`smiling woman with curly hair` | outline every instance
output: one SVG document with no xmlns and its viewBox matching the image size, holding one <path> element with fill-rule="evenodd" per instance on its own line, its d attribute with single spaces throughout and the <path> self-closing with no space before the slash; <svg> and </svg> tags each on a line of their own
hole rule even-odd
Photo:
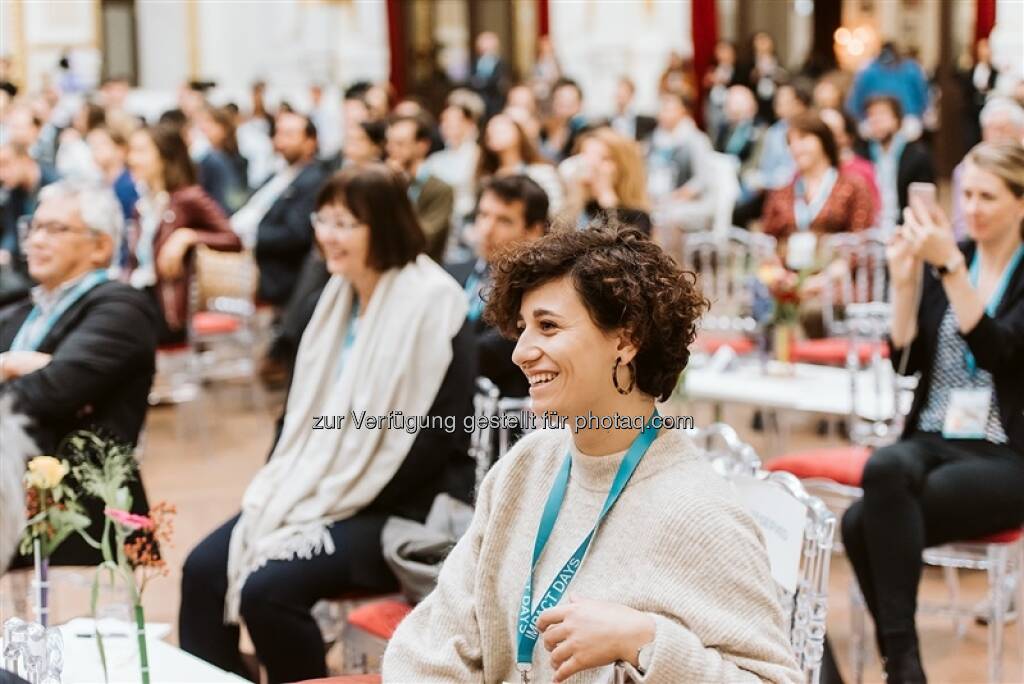
<svg viewBox="0 0 1024 684">
<path fill-rule="evenodd" d="M 401 623 L 384 656 L 383 679 L 396 682 L 501 681 L 611 681 L 611 668 L 624 667 L 634 682 L 800 681 L 758 527 L 733 496 L 730 488 L 677 430 L 661 427 L 655 402 L 668 398 L 687 362 L 697 320 L 706 306 L 693 277 L 635 228 L 599 224 L 583 231 L 552 234 L 506 253 L 496 265 L 484 317 L 518 342 L 512 358 L 529 380 L 532 413 L 557 425 L 528 435 L 494 466 L 481 486 L 473 523 L 445 562 L 436 589 Z"/>
</svg>

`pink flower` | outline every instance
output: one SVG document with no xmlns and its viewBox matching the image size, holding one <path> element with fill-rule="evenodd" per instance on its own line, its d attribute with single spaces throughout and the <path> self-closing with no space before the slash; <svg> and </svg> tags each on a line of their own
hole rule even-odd
<svg viewBox="0 0 1024 684">
<path fill-rule="evenodd" d="M 104 508 L 104 514 L 112 520 L 117 523 L 132 530 L 149 529 L 153 527 L 153 522 L 148 516 L 137 515 L 123 510 L 110 508 Z"/>
</svg>

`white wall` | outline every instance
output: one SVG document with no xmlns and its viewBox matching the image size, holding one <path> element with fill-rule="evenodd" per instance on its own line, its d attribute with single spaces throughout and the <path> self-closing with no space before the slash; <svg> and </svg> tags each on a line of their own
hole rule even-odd
<svg viewBox="0 0 1024 684">
<path fill-rule="evenodd" d="M 174 89 L 189 77 L 189 67 L 186 8 L 184 3 L 172 2 L 137 2 L 136 7 L 137 42 L 139 66 L 139 87 L 146 89 Z"/>
<path fill-rule="evenodd" d="M 593 115 L 609 114 L 613 106 L 615 86 L 620 75 L 629 75 L 637 86 L 636 105 L 642 112 L 656 109 L 658 80 L 667 63 L 669 53 L 674 50 L 692 56 L 690 2 L 637 2 L 633 0 L 604 0 L 600 2 L 575 2 L 563 0 L 553 0 L 550 4 L 550 30 L 563 73 L 579 82 L 584 92 L 586 113 Z"/>
</svg>

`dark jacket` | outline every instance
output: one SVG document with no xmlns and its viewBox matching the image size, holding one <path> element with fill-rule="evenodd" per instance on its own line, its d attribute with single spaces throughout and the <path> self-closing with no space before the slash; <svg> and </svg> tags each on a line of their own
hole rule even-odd
<svg viewBox="0 0 1024 684">
<path fill-rule="evenodd" d="M 316 194 L 326 178 L 323 164 L 313 161 L 305 167 L 271 207 L 258 226 L 255 254 L 259 269 L 259 298 L 274 305 L 282 305 L 287 302 L 298 278 L 303 263 L 313 244 L 313 229 L 309 218 L 314 210 Z"/>
<path fill-rule="evenodd" d="M 1012 276 L 994 318 L 985 313 L 975 327 L 963 337 L 976 359 L 978 367 L 992 374 L 1000 417 L 1012 448 L 1024 456 L 1024 374 L 1024 262 Z M 936 353 L 938 330 L 949 304 L 941 283 L 926 269 L 917 322 L 917 336 L 908 348 L 892 348 L 891 360 L 898 372 L 906 356 L 905 374 L 921 373 L 903 436 L 907 437 L 915 431 L 929 391 L 932 379 L 932 368 Z M 975 251 L 975 243 L 970 242 L 960 245 L 969 265 Z"/>
<path fill-rule="evenodd" d="M 935 166 L 928 148 L 920 141 L 914 141 L 906 145 L 900 158 L 898 166 L 897 177 L 898 193 L 900 208 L 900 218 L 898 222 L 902 223 L 902 212 L 908 205 L 908 190 L 911 183 L 916 182 L 936 183 L 936 177 Z"/>
<path fill-rule="evenodd" d="M 427 254 L 437 262 L 441 263 L 450 231 L 451 219 L 454 203 L 454 194 L 451 187 L 435 176 L 428 176 L 415 198 L 414 209 L 427 240 Z"/>
<path fill-rule="evenodd" d="M 241 242 L 232 229 L 222 209 L 197 184 L 177 190 L 170 194 L 169 205 L 156 232 L 154 240 L 154 258 L 158 261 L 162 249 L 173 232 L 180 228 L 190 228 L 197 232 L 199 243 L 216 250 L 227 251 L 241 251 Z M 155 289 L 157 301 L 168 331 L 176 332 L 184 330 L 188 322 L 189 282 L 192 276 L 191 268 L 186 268 L 184 276 L 167 281 L 158 274 Z M 132 242 L 132 254 L 136 252 L 139 235 L 137 230 L 130 238 Z"/>
<path fill-rule="evenodd" d="M 516 345 L 516 341 L 505 338 L 497 330 L 486 323 L 482 317 L 471 323 L 472 329 L 476 337 L 479 368 L 480 374 L 492 381 L 498 388 L 502 396 L 513 397 L 525 397 L 529 391 L 529 384 L 522 370 L 513 362 L 511 357 Z M 445 268 L 460 285 L 464 287 L 478 260 L 474 258 L 466 261 L 446 264 Z"/>
<path fill-rule="evenodd" d="M 27 415 L 32 421 L 29 433 L 43 454 L 53 454 L 62 440 L 73 431 L 86 429 L 132 445 L 137 442 L 148 409 L 148 397 L 155 369 L 157 314 L 146 294 L 121 283 L 109 281 L 93 288 L 65 312 L 42 341 L 37 351 L 53 355 L 52 361 L 44 368 L 0 385 L 0 392 L 13 394 L 16 410 Z M 32 308 L 32 302 L 26 301 L 0 311 L 0 351 L 7 351 Z M 100 563 L 100 555 L 75 536 L 63 544 L 52 559 L 56 564 L 91 565 Z M 130 485 L 134 513 L 146 513 L 148 506 L 142 482 L 137 480 Z M 92 519 L 100 523 L 92 528 L 94 538 L 100 534 L 102 523 L 101 507 L 95 503 L 89 510 Z"/>
<path fill-rule="evenodd" d="M 466 418 L 474 415 L 473 400 L 477 370 L 475 342 L 471 326 L 467 320 L 452 340 L 453 357 L 427 416 L 454 417 L 456 429 L 451 434 L 443 429 L 426 429 L 418 431 L 408 454 L 391 480 L 367 507 L 366 511 L 424 521 L 437 494 L 445 492 L 467 503 L 471 503 L 475 485 L 475 463 L 469 456 L 469 433 L 464 429 Z M 297 332 L 296 344 L 287 363 L 293 369 L 299 339 L 310 321 L 323 288 L 308 297 L 301 308 L 301 327 Z M 284 418 L 283 411 L 277 422 L 274 442 L 268 454 L 268 460 L 279 438 Z M 288 389 L 297 380 L 292 376 Z M 302 378 L 306 383 L 312 379 Z"/>
</svg>

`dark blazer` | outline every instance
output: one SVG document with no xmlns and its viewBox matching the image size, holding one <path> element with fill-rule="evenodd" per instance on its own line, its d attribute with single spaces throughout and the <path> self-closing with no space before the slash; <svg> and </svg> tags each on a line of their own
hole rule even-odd
<svg viewBox="0 0 1024 684">
<path fill-rule="evenodd" d="M 275 305 L 282 305 L 287 302 L 298 278 L 303 263 L 313 244 L 313 229 L 309 218 L 314 209 L 316 195 L 326 178 L 323 164 L 313 161 L 305 167 L 271 207 L 258 226 L 255 254 L 259 269 L 259 298 Z"/>
<path fill-rule="evenodd" d="M 446 492 L 470 504 L 475 486 L 475 463 L 469 456 L 469 433 L 464 430 L 466 417 L 474 415 L 473 399 L 478 372 L 477 365 L 476 342 L 468 320 L 452 340 L 453 357 L 427 416 L 455 417 L 455 430 L 452 434 L 442 429 L 427 429 L 418 431 L 409 453 L 391 480 L 365 510 L 422 521 L 426 516 L 437 493 Z M 293 369 L 299 341 L 311 318 L 323 288 L 308 296 L 296 314 L 295 345 L 288 350 L 292 356 L 285 361 Z M 268 460 L 280 435 L 284 417 L 283 411 L 277 422 L 274 443 L 268 453 Z M 293 376 L 289 382 L 289 389 L 296 380 Z M 308 382 L 308 377 L 297 380 Z"/>
<path fill-rule="evenodd" d="M 155 366 L 157 314 L 146 294 L 121 283 L 109 281 L 93 288 L 62 315 L 37 350 L 52 355 L 52 360 L 46 367 L 0 385 L 0 391 L 14 396 L 16 410 L 27 415 L 32 421 L 29 433 L 43 454 L 53 454 L 62 440 L 71 432 L 84 429 L 106 435 L 124 443 L 136 444 L 144 422 Z M 0 351 L 9 350 L 15 336 L 32 309 L 32 302 L 26 301 L 0 311 Z M 100 555 L 76 536 L 63 544 L 52 559 L 56 564 L 79 565 L 99 564 Z M 134 513 L 144 513 L 149 510 L 142 482 L 137 480 L 130 485 Z M 92 519 L 100 523 L 92 527 L 94 538 L 100 536 L 102 525 L 102 507 L 97 504 L 89 509 Z"/>
<path fill-rule="evenodd" d="M 1012 276 L 994 318 L 985 313 L 974 328 L 963 337 L 976 359 L 978 366 L 992 374 L 1000 417 L 1012 448 L 1024 456 L 1024 374 L 1024 262 Z M 938 330 L 949 304 L 941 283 L 926 268 L 917 322 L 917 336 L 908 348 L 892 348 L 891 360 L 898 372 L 906 354 L 906 374 L 921 373 L 903 436 L 907 437 L 915 431 L 931 385 L 933 363 L 936 353 Z M 969 265 L 975 251 L 975 243 L 967 242 L 960 246 Z"/>
<path fill-rule="evenodd" d="M 509 86 L 509 69 L 505 60 L 499 57 L 490 73 L 484 74 L 479 69 L 480 58 L 478 56 L 473 63 L 473 70 L 468 81 L 469 87 L 478 93 L 484 101 L 485 107 L 484 119 L 488 119 L 504 107 L 506 94 Z"/>
<path fill-rule="evenodd" d="M 496 385 L 503 396 L 512 397 L 525 397 L 529 391 L 529 384 L 521 369 L 512 362 L 512 355 L 517 341 L 505 338 L 497 330 L 486 323 L 482 317 L 471 323 L 476 338 L 479 369 L 480 374 L 486 377 Z M 460 285 L 464 287 L 475 266 L 477 259 L 473 258 L 465 261 L 446 264 L 445 268 Z"/>
<path fill-rule="evenodd" d="M 197 184 L 174 191 L 170 196 L 169 206 L 157 230 L 154 241 L 154 258 L 158 259 L 162 249 L 173 232 L 180 228 L 190 228 L 197 231 L 200 243 L 219 251 L 240 251 L 242 246 L 239 238 L 233 231 L 222 209 Z M 168 331 L 175 332 L 184 330 L 188 321 L 189 285 L 192 274 L 188 267 L 184 276 L 171 280 L 165 280 L 157 273 L 156 298 Z M 139 237 L 138 230 L 130 238 L 134 255 Z"/>
<path fill-rule="evenodd" d="M 936 183 L 936 177 L 935 166 L 931 154 L 925 144 L 920 141 L 914 141 L 906 145 L 900 158 L 898 166 L 897 177 L 898 193 L 901 216 L 898 222 L 902 223 L 902 212 L 908 205 L 908 190 L 911 183 L 916 182 L 923 182 Z"/>
<path fill-rule="evenodd" d="M 450 186 L 435 176 L 429 176 L 423 184 L 422 188 L 416 198 L 414 209 L 427 240 L 426 253 L 437 262 L 441 263 L 450 231 L 451 217 L 454 205 L 454 192 Z"/>
</svg>

